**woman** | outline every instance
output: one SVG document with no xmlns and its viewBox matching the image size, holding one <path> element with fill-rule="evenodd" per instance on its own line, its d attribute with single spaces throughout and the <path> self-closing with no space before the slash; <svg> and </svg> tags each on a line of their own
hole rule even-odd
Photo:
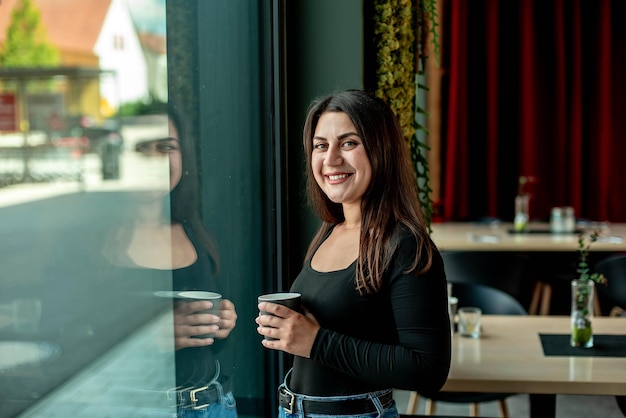
<svg viewBox="0 0 626 418">
<path fill-rule="evenodd" d="M 114 242 L 110 242 L 108 256 L 116 265 L 126 267 L 126 278 L 145 276 L 151 280 L 143 283 L 167 299 L 174 297 L 174 337 L 176 380 L 176 388 L 163 394 L 176 402 L 178 417 L 235 418 L 237 413 L 230 386 L 234 365 L 232 347 L 227 347 L 227 338 L 235 326 L 237 318 L 234 304 L 226 298 L 221 301 L 219 316 L 199 312 L 212 308 L 212 302 L 203 300 L 190 302 L 177 297 L 178 292 L 195 290 L 221 292 L 216 276 L 218 266 L 217 255 L 213 242 L 203 226 L 198 213 L 199 175 L 193 151 L 195 145 L 184 122 L 170 103 L 169 126 L 169 137 L 139 142 L 135 147 L 147 172 L 152 166 L 155 172 L 146 188 L 136 192 L 129 222 L 117 229 Z M 169 169 L 169 181 L 161 175 L 166 164 Z M 153 187 L 156 179 L 161 179 L 159 187 Z M 214 335 L 204 339 L 203 334 Z"/>
<path fill-rule="evenodd" d="M 398 413 L 391 394 L 393 388 L 419 391 L 425 393 L 438 391 L 446 381 L 450 362 L 450 334 L 445 273 L 439 252 L 431 240 L 421 210 L 409 155 L 397 118 L 383 101 L 363 91 L 348 90 L 315 101 L 311 106 L 305 123 L 303 139 L 306 154 L 309 198 L 322 223 L 307 252 L 303 268 L 290 289 L 301 294 L 305 315 L 276 304 L 261 302 L 258 309 L 275 314 L 256 317 L 258 333 L 277 340 L 261 340 L 265 347 L 295 355 L 293 366 L 279 389 L 279 417 L 339 416 L 378 417 L 397 417 Z"/>
</svg>

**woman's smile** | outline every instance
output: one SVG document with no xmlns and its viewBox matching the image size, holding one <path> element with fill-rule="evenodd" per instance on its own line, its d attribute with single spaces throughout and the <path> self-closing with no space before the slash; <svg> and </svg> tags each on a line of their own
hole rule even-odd
<svg viewBox="0 0 626 418">
<path fill-rule="evenodd" d="M 339 184 L 344 182 L 350 175 L 351 174 L 344 173 L 342 174 L 326 174 L 326 176 L 331 184 Z"/>
</svg>

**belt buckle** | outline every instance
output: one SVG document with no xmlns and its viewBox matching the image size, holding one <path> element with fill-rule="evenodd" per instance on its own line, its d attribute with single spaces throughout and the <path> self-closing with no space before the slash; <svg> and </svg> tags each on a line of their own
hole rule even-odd
<svg viewBox="0 0 626 418">
<path fill-rule="evenodd" d="M 192 405 L 192 409 L 197 410 L 205 408 L 209 406 L 209 403 L 201 405 L 196 405 L 198 401 L 196 397 L 196 394 L 203 391 L 209 389 L 208 385 L 197 389 L 193 389 L 189 391 L 190 398 Z"/>
<path fill-rule="evenodd" d="M 282 390 L 281 388 L 282 393 L 288 395 L 290 398 L 288 405 L 289 403 L 289 408 L 283 407 L 287 413 L 292 414 L 293 414 L 295 399 L 295 395 L 287 390 L 283 388 Z"/>
<path fill-rule="evenodd" d="M 167 399 L 171 401 L 175 398 L 176 402 L 176 407 L 184 406 L 184 396 L 185 392 L 192 389 L 194 387 L 188 387 L 184 388 L 183 386 L 176 386 L 178 387 L 171 388 L 166 390 Z"/>
<path fill-rule="evenodd" d="M 166 390 L 166 394 L 167 400 L 178 400 L 180 397 L 180 395 L 178 395 L 178 391 L 180 390 L 181 386 L 177 386 Z"/>
</svg>

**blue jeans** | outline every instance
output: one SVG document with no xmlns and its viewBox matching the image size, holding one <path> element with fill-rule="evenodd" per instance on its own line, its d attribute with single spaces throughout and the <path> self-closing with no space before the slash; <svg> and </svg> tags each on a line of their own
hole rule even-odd
<svg viewBox="0 0 626 418">
<path fill-rule="evenodd" d="M 399 416 L 395 401 L 386 407 L 385 409 L 378 398 L 380 396 L 391 392 L 391 389 L 355 395 L 351 395 L 327 397 L 321 397 L 298 394 L 290 390 L 294 395 L 294 401 L 297 411 L 290 413 L 286 411 L 283 407 L 279 406 L 278 418 L 332 418 L 336 417 L 345 418 L 395 418 Z M 355 400 L 356 399 L 370 399 L 373 407 L 377 410 L 369 413 L 354 415 L 342 415 L 318 414 L 302 412 L 302 401 L 305 400 L 313 401 L 318 400 L 330 402 L 337 401 Z M 286 383 L 290 372 L 288 372 L 284 381 L 279 388 L 288 388 Z"/>
<path fill-rule="evenodd" d="M 103 395 L 99 403 L 93 402 L 77 403 L 82 407 L 80 416 L 91 417 L 122 417 L 145 418 L 238 418 L 234 395 L 230 392 L 224 392 L 223 387 L 218 381 L 214 380 L 206 384 L 216 396 L 212 397 L 211 402 L 206 408 L 200 404 L 200 409 L 194 409 L 188 392 L 179 397 L 178 393 L 172 390 L 166 391 L 161 390 L 141 389 L 130 387 L 113 386 L 107 395 Z M 67 412 L 62 416 L 69 416 L 72 414 Z"/>
<path fill-rule="evenodd" d="M 210 382 L 206 383 L 203 388 L 207 391 L 199 390 L 195 396 L 198 402 L 193 402 L 190 392 L 178 392 L 175 396 L 178 401 L 176 418 L 237 418 L 237 414 L 235 398 L 231 392 L 224 393 L 222 385 L 218 379 L 220 375 L 220 363 L 216 360 L 216 372 Z M 210 399 L 202 398 L 202 393 L 211 394 Z M 206 402 L 209 406 L 202 406 Z"/>
</svg>

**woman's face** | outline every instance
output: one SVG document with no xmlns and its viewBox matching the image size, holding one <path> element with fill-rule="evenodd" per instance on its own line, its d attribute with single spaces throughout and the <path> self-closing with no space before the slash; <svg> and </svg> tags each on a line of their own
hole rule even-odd
<svg viewBox="0 0 626 418">
<path fill-rule="evenodd" d="M 169 175 L 169 191 L 173 190 L 179 182 L 182 176 L 182 158 L 178 136 L 178 132 L 174 124 L 170 121 L 168 124 L 168 137 L 139 143 L 136 147 L 136 151 L 155 164 L 149 167 L 147 172 L 151 173 L 156 183 L 163 187 L 164 192 L 165 185 L 162 180 L 164 180 L 165 170 L 163 163 L 167 164 Z M 167 157 L 167 161 L 163 160 Z"/>
<path fill-rule="evenodd" d="M 316 127 L 313 139 L 313 146 L 311 162 L 313 174 L 317 183 L 330 200 L 336 203 L 347 204 L 360 204 L 361 199 L 371 182 L 372 172 L 370 161 L 357 130 L 347 114 L 343 112 L 325 112 L 320 117 Z"/>
</svg>

